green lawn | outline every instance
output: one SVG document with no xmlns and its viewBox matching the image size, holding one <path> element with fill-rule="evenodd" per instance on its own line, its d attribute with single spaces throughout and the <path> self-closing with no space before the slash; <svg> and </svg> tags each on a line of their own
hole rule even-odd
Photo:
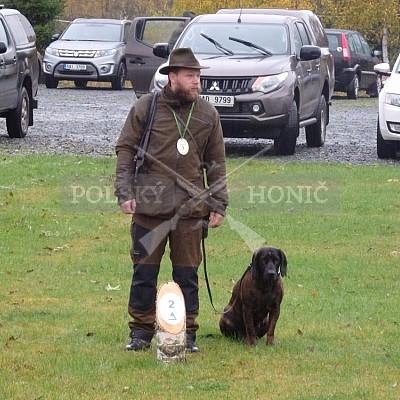
<svg viewBox="0 0 400 400">
<path fill-rule="evenodd" d="M 277 326 L 275 347 L 267 347 L 262 339 L 253 349 L 222 337 L 218 327 L 219 316 L 212 310 L 201 270 L 199 353 L 188 355 L 186 364 L 165 365 L 156 360 L 155 348 L 140 354 L 123 351 L 128 335 L 126 306 L 131 278 L 129 218 L 118 211 L 111 192 L 115 159 L 60 156 L 3 156 L 0 160 L 0 266 L 0 400 L 117 399 L 335 399 L 395 400 L 400 398 L 400 183 L 398 167 L 284 163 L 265 158 L 246 163 L 247 159 L 233 158 L 228 159 L 231 206 L 223 227 L 211 231 L 207 241 L 208 269 L 215 306 L 221 310 L 227 304 L 232 287 L 249 263 L 253 249 L 265 243 L 283 249 L 288 259 L 288 277 L 284 278 L 285 292 L 280 319 Z M 160 282 L 171 278 L 167 256 L 163 262 Z"/>
</svg>

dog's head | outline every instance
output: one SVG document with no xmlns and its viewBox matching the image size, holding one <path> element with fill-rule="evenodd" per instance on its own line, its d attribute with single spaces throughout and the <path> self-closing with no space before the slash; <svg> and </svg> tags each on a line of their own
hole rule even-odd
<svg viewBox="0 0 400 400">
<path fill-rule="evenodd" d="M 253 254 L 251 267 L 252 271 L 252 276 L 256 281 L 261 282 L 274 281 L 278 279 L 279 275 L 286 276 L 287 272 L 287 260 L 285 255 L 283 251 L 279 249 L 272 247 L 262 247 L 254 252 Z"/>
</svg>

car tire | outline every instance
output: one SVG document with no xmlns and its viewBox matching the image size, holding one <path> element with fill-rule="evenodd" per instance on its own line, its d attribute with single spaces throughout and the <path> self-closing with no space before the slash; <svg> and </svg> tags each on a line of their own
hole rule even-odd
<svg viewBox="0 0 400 400">
<path fill-rule="evenodd" d="M 87 80 L 79 79 L 75 79 L 74 81 L 74 85 L 78 88 L 86 88 L 88 82 Z"/>
<path fill-rule="evenodd" d="M 377 98 L 382 87 L 382 85 L 381 78 L 377 75 L 375 82 L 372 84 L 371 85 L 368 90 L 368 95 L 372 98 Z"/>
<path fill-rule="evenodd" d="M 21 138 L 25 137 L 28 131 L 30 120 L 30 103 L 31 105 L 30 97 L 26 88 L 23 86 L 20 93 L 18 101 L 17 107 L 8 113 L 6 117 L 6 122 L 7 130 L 9 137 L 14 138 Z"/>
<path fill-rule="evenodd" d="M 377 127 L 377 154 L 378 158 L 383 159 L 394 159 L 396 156 L 396 142 L 383 139 L 380 129 L 379 119 L 378 118 Z"/>
<path fill-rule="evenodd" d="M 294 100 L 290 112 L 288 121 L 285 127 L 282 131 L 279 137 L 274 139 L 274 147 L 276 155 L 293 155 L 295 152 L 296 143 L 299 132 L 299 118 L 297 104 Z"/>
<path fill-rule="evenodd" d="M 57 88 L 58 84 L 59 81 L 51 75 L 47 75 L 46 73 L 45 78 L 45 84 L 46 88 L 53 89 Z"/>
<path fill-rule="evenodd" d="M 357 74 L 355 74 L 355 75 L 347 90 L 347 99 L 350 99 L 355 100 L 358 98 L 359 94 L 359 78 Z"/>
<path fill-rule="evenodd" d="M 124 62 L 121 62 L 118 68 L 118 70 L 117 74 L 112 80 L 112 89 L 115 90 L 122 90 L 124 87 L 127 74 L 127 70 Z"/>
<path fill-rule="evenodd" d="M 320 101 L 318 106 L 317 115 L 317 123 L 310 125 L 305 128 L 306 136 L 306 142 L 308 147 L 319 147 L 323 146 L 325 142 L 327 121 L 328 111 L 328 106 L 325 97 L 321 94 Z"/>
</svg>

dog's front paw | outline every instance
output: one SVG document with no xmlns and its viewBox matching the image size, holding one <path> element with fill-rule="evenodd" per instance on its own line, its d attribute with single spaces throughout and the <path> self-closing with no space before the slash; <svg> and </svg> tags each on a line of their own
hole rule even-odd
<svg viewBox="0 0 400 400">
<path fill-rule="evenodd" d="M 266 344 L 269 345 L 274 345 L 274 336 L 267 336 Z"/>
</svg>

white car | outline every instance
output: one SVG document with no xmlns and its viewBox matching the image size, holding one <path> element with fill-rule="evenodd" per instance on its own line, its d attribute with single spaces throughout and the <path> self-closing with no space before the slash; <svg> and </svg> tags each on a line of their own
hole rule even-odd
<svg viewBox="0 0 400 400">
<path fill-rule="evenodd" d="M 399 55 L 391 72 L 389 63 L 382 63 L 375 65 L 374 70 L 379 75 L 387 78 L 382 89 L 379 94 L 379 111 L 377 127 L 377 153 L 378 157 L 383 159 L 394 158 L 399 155 L 400 151 L 400 55 Z"/>
<path fill-rule="evenodd" d="M 126 40 L 132 22 L 128 20 L 104 19 L 90 19 L 78 18 L 71 22 L 62 34 L 52 36 L 55 40 L 46 48 L 43 63 L 43 69 L 46 88 L 56 89 L 60 80 L 67 80 L 74 81 L 75 86 L 83 88 L 90 81 L 111 82 L 113 90 L 120 90 L 124 88 L 127 71 L 125 56 Z"/>
</svg>

